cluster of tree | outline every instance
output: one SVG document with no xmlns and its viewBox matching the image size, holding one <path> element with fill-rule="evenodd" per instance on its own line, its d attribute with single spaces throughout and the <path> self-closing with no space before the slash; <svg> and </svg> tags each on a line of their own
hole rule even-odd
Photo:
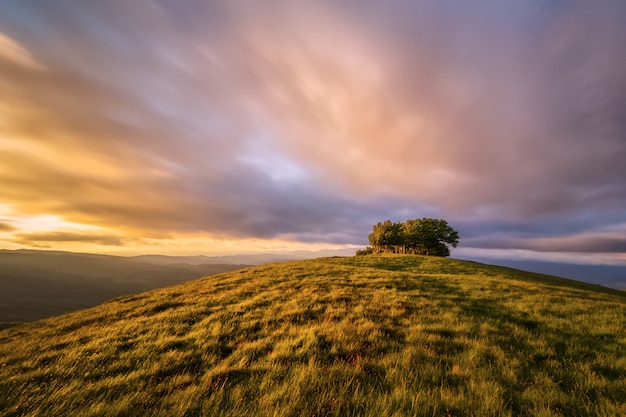
<svg viewBox="0 0 626 417">
<path fill-rule="evenodd" d="M 373 253 L 393 253 L 426 255 L 446 257 L 450 255 L 449 246 L 457 247 L 459 238 L 458 232 L 448 225 L 447 221 L 440 219 L 422 218 L 420 219 L 412 219 L 399 223 L 388 220 L 376 224 L 368 238 L 370 246 L 366 249 L 357 251 L 357 255 L 365 255 Z"/>
</svg>

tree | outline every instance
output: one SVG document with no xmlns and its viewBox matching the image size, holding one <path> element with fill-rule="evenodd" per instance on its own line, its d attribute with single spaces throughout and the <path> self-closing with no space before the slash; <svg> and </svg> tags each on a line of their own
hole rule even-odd
<svg viewBox="0 0 626 417">
<path fill-rule="evenodd" d="M 437 256 L 450 256 L 450 251 L 448 245 L 455 247 L 458 245 L 458 232 L 448 225 L 446 221 L 439 219 L 424 218 L 420 219 L 408 220 L 403 224 L 405 239 L 405 244 L 409 253 Z"/>
<path fill-rule="evenodd" d="M 368 236 L 368 241 L 373 250 L 374 254 L 375 253 L 381 252 L 383 236 L 384 234 L 384 228 L 383 223 L 380 222 L 373 226 L 372 231 Z"/>
<path fill-rule="evenodd" d="M 368 240 L 374 253 L 386 252 L 397 253 L 406 253 L 436 256 L 450 256 L 449 246 L 457 247 L 459 238 L 458 232 L 448 225 L 447 221 L 440 219 L 422 218 L 420 219 L 410 219 L 403 223 L 395 223 L 388 220 L 380 222 L 373 226 L 372 233 L 368 236 Z"/>
<path fill-rule="evenodd" d="M 403 240 L 402 233 L 402 223 L 393 223 L 390 219 L 380 222 L 373 226 L 372 233 L 368 237 L 369 243 L 375 252 L 395 252 L 397 247 L 401 245 Z"/>
</svg>

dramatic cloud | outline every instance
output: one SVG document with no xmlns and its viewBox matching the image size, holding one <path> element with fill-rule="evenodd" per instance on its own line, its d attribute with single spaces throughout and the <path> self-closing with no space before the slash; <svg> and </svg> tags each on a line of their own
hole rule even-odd
<svg viewBox="0 0 626 417">
<path fill-rule="evenodd" d="M 57 239 L 113 245 L 140 245 L 141 239 L 168 239 L 204 236 L 218 246 L 220 239 L 252 239 L 363 245 L 372 223 L 386 218 L 443 217 L 461 231 L 461 248 L 501 248 L 554 252 L 624 253 L 626 234 L 626 145 L 626 8 L 619 0 L 588 2 L 463 2 L 459 1 L 313 2 L 149 1 L 80 3 L 56 0 L 47 2 L 8 1 L 0 4 L 0 96 L 0 200 L 9 205 L 13 216 L 51 215 L 100 230 L 77 233 L 62 227 L 13 232 L 15 244 L 39 244 Z"/>
<path fill-rule="evenodd" d="M 621 236 L 615 237 L 591 234 L 583 234 L 581 235 L 561 236 L 550 238 L 532 238 L 528 239 L 503 237 L 495 238 L 482 238 L 470 240 L 469 244 L 473 247 L 480 248 L 503 249 L 520 249 L 550 252 L 614 253 L 626 253 L 626 240 Z"/>
</svg>

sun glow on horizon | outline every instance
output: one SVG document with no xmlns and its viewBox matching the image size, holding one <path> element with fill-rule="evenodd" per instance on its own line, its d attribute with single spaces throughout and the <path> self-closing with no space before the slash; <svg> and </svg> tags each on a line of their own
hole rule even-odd
<svg viewBox="0 0 626 417">
<path fill-rule="evenodd" d="M 0 204 L 0 224 L 4 226 L 0 231 L 0 240 L 3 249 L 42 249 L 130 256 L 146 254 L 181 255 L 213 255 L 211 256 L 267 252 L 271 253 L 301 250 L 314 251 L 351 248 L 357 249 L 358 245 L 330 244 L 322 242 L 301 242 L 291 239 L 287 236 L 270 239 L 248 238 L 231 238 L 220 236 L 212 236 L 206 233 L 172 233 L 166 236 L 154 237 L 144 231 L 130 232 L 68 221 L 56 215 L 46 214 L 37 214 L 31 215 L 16 213 L 9 204 Z"/>
</svg>

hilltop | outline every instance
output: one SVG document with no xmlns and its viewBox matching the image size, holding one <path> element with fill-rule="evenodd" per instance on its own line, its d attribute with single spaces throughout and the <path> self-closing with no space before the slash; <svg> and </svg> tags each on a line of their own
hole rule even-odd
<svg viewBox="0 0 626 417">
<path fill-rule="evenodd" d="M 415 416 L 427 415 L 442 416 L 613 416 L 626 414 L 626 293 L 598 286 L 506 268 L 453 259 L 418 256 L 386 255 L 319 259 L 268 264 L 220 274 L 140 294 L 117 298 L 97 307 L 0 331 L 0 415 L 9 416 Z"/>
</svg>

